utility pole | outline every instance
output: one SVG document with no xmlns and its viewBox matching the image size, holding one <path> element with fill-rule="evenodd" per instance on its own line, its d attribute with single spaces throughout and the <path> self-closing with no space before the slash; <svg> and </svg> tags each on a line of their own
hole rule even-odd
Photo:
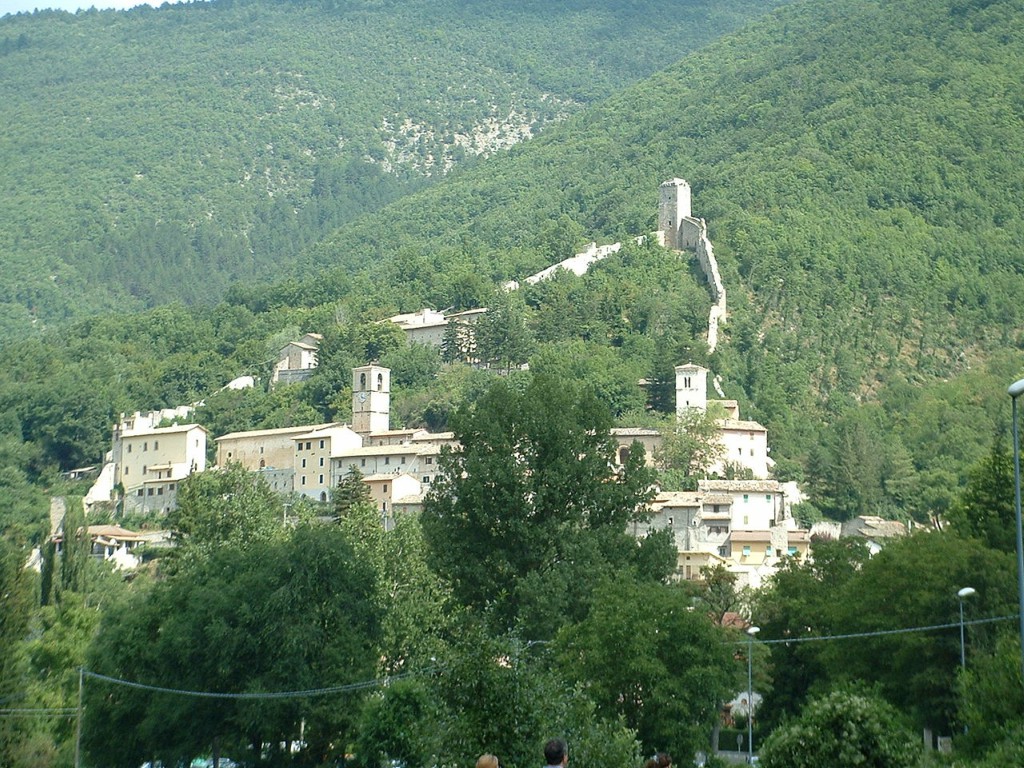
<svg viewBox="0 0 1024 768">
<path fill-rule="evenodd" d="M 82 728 L 83 706 L 84 668 L 80 666 L 79 671 L 78 702 L 77 708 L 76 735 L 74 759 L 74 764 L 75 768 L 81 768 L 81 738 Z"/>
</svg>

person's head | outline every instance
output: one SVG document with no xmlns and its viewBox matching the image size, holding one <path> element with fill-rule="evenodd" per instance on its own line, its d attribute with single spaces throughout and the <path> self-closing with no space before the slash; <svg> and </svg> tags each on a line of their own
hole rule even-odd
<svg viewBox="0 0 1024 768">
<path fill-rule="evenodd" d="M 476 762 L 476 768 L 499 768 L 499 760 L 494 754 L 486 753 L 481 755 Z"/>
<path fill-rule="evenodd" d="M 654 760 L 656 761 L 657 768 L 670 768 L 672 761 L 671 755 L 665 752 L 658 752 L 655 756 Z"/>
<path fill-rule="evenodd" d="M 565 766 L 568 760 L 567 745 L 564 739 L 558 738 L 548 740 L 544 747 L 544 756 L 548 766 Z"/>
</svg>

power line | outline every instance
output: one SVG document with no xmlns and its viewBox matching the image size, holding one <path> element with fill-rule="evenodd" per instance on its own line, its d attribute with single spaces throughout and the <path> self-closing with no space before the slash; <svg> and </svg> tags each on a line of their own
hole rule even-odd
<svg viewBox="0 0 1024 768">
<path fill-rule="evenodd" d="M 140 690 L 201 698 L 244 700 L 264 700 L 314 697 L 332 695 L 385 686 L 395 681 L 433 672 L 437 668 L 431 667 L 415 672 L 411 672 L 343 685 L 290 691 L 250 692 L 232 693 L 188 690 L 151 685 L 106 675 L 83 669 L 83 675 L 108 683 Z M 769 645 L 829 641 L 886 636 L 959 628 L 959 622 L 887 630 L 882 630 L 834 635 L 826 635 L 765 640 L 758 640 L 759 644 Z M 964 624 L 976 625 L 1017 619 L 1016 614 L 997 617 L 970 620 Z M 530 641 L 527 646 L 544 643 L 549 641 Z M 747 645 L 747 640 L 732 644 Z"/>
<path fill-rule="evenodd" d="M 0 708 L 0 716 L 16 716 L 20 715 L 27 716 L 33 715 L 38 716 L 57 716 L 70 717 L 75 716 L 77 712 L 77 708 L 73 707 L 64 707 L 60 708 Z"/>
<path fill-rule="evenodd" d="M 829 641 L 895 635 L 955 628 L 960 626 L 959 622 L 888 630 L 882 630 L 834 635 L 825 635 L 805 637 L 796 637 L 767 640 L 760 640 L 759 642 L 766 645 Z M 1011 615 L 966 621 L 965 625 L 971 625 L 991 623 L 1017 619 L 1017 614 Z M 733 644 L 742 645 L 747 645 L 747 641 L 740 641 Z"/>
<path fill-rule="evenodd" d="M 342 685 L 303 690 L 264 692 L 245 692 L 237 693 L 198 691 L 150 685 L 105 675 L 88 670 L 83 670 L 83 674 L 89 677 L 113 684 L 135 689 L 186 696 L 205 698 L 244 700 L 256 700 L 302 698 L 309 698 L 344 693 L 385 686 L 392 682 L 432 671 L 430 668 L 419 672 L 412 672 L 389 676 L 382 679 L 377 679 Z"/>
</svg>

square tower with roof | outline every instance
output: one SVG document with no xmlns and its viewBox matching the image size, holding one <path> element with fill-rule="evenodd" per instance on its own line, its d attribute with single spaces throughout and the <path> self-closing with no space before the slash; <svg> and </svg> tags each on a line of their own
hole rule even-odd
<svg viewBox="0 0 1024 768">
<path fill-rule="evenodd" d="M 691 218 L 691 187 L 687 181 L 678 178 L 674 178 L 662 183 L 659 188 L 659 204 L 658 229 L 665 233 L 665 245 L 670 248 L 681 249 L 681 228 L 684 219 Z"/>
<path fill-rule="evenodd" d="M 353 368 L 352 430 L 360 434 L 368 434 L 388 431 L 390 427 L 390 369 L 374 364 Z"/>
</svg>

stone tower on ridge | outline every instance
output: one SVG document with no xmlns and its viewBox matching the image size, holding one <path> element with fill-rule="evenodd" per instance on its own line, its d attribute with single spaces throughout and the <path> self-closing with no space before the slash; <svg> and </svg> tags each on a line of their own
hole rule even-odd
<svg viewBox="0 0 1024 768">
<path fill-rule="evenodd" d="M 373 364 L 353 368 L 352 430 L 362 435 L 389 431 L 390 427 L 390 369 Z"/>
<path fill-rule="evenodd" d="M 681 226 L 684 218 L 691 218 L 691 188 L 686 180 L 675 178 L 662 183 L 659 188 L 659 201 L 658 230 L 665 232 L 665 244 L 672 248 L 679 248 Z"/>
</svg>

